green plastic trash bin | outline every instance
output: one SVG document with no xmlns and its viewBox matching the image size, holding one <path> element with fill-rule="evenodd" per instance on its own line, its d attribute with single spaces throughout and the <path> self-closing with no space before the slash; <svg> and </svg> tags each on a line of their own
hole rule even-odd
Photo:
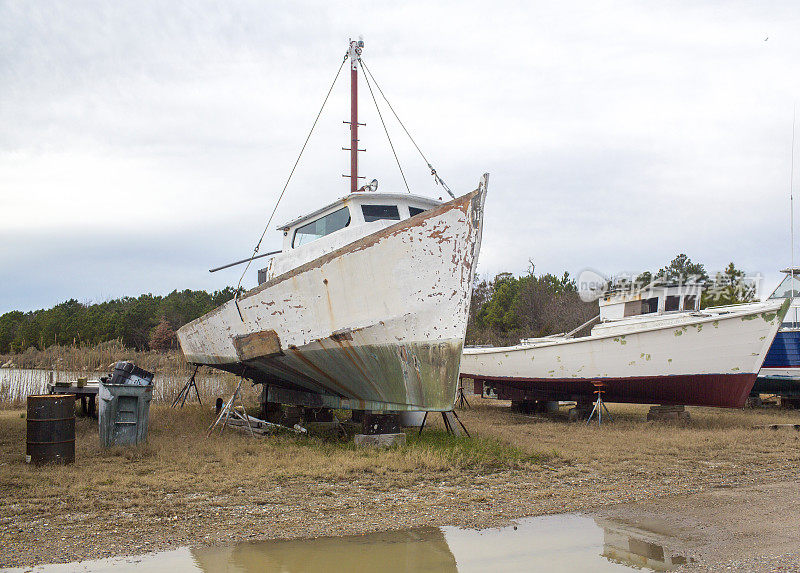
<svg viewBox="0 0 800 573">
<path fill-rule="evenodd" d="M 146 441 L 148 425 L 150 403 L 152 399 L 153 385 L 113 384 L 101 382 L 99 384 L 99 408 L 98 415 L 100 440 L 102 445 L 106 447 L 117 445 L 135 445 Z"/>
</svg>

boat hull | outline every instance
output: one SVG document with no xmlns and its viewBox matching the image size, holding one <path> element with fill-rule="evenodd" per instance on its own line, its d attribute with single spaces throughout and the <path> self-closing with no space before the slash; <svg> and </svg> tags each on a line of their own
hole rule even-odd
<svg viewBox="0 0 800 573">
<path fill-rule="evenodd" d="M 752 387 L 764 357 L 774 338 L 787 307 L 778 302 L 750 305 L 744 310 L 704 316 L 688 313 L 681 318 L 669 318 L 670 324 L 649 326 L 639 323 L 626 330 L 623 322 L 610 334 L 558 340 L 540 344 L 491 349 L 465 349 L 460 376 L 476 380 L 476 390 L 481 390 L 484 381 L 494 387 L 498 397 L 513 400 L 593 400 L 596 383 L 604 383 L 604 399 L 611 402 L 654 403 L 730 407 L 742 407 Z"/>
<path fill-rule="evenodd" d="M 800 331 L 795 328 L 788 328 L 779 331 L 769 351 L 752 390 L 754 394 L 766 393 L 779 395 L 785 398 L 800 398 Z"/>
<path fill-rule="evenodd" d="M 340 399 L 340 406 L 390 410 L 450 410 L 454 404 L 472 286 L 480 245 L 486 182 L 485 176 L 478 189 L 443 205 L 374 233 L 270 280 L 240 297 L 238 301 L 231 301 L 179 329 L 178 338 L 187 361 L 233 372 L 273 387 Z"/>
<path fill-rule="evenodd" d="M 595 386 L 592 382 L 603 382 L 604 400 L 609 402 L 726 407 L 735 408 L 742 407 L 756 380 L 756 374 L 748 373 L 732 374 L 707 374 L 613 378 L 573 378 L 551 379 L 542 378 L 510 379 L 486 377 L 475 380 L 475 393 L 482 393 L 484 382 L 493 383 L 498 399 L 517 401 L 531 400 L 548 401 L 571 400 L 586 401 L 592 399 Z"/>
</svg>

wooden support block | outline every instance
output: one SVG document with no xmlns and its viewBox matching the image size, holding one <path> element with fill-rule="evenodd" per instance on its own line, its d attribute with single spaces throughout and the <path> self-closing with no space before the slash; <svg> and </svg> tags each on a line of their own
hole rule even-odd
<svg viewBox="0 0 800 573">
<path fill-rule="evenodd" d="M 685 406 L 681 405 L 659 405 L 657 406 L 651 406 L 651 407 L 647 415 L 647 421 L 689 422 L 690 417 L 689 413 L 685 410 Z"/>
</svg>

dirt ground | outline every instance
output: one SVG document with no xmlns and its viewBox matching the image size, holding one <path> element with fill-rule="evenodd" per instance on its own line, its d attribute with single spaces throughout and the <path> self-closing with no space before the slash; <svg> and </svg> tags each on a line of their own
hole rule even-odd
<svg viewBox="0 0 800 573">
<path fill-rule="evenodd" d="M 682 568 L 691 571 L 800 571 L 800 481 L 796 480 L 733 488 L 714 488 L 689 496 L 673 496 L 603 508 L 596 514 L 617 523 L 630 523 L 634 532 L 644 531 L 650 539 L 681 554 L 690 556 L 696 561 Z"/>
<path fill-rule="evenodd" d="M 724 563 L 749 570 L 800 569 L 800 559 L 785 542 L 800 524 L 795 499 L 800 482 L 800 433 L 792 429 L 757 429 L 759 424 L 800 423 L 800 412 L 772 409 L 733 411 L 690 407 L 691 421 L 686 425 L 646 422 L 647 406 L 609 404 L 614 421 L 601 426 L 567 422 L 566 413 L 550 417 L 510 413 L 508 403 L 471 398 L 472 409 L 458 411 L 474 438 L 457 440 L 429 430 L 405 447 L 380 451 L 355 449 L 350 442 L 280 436 L 252 438 L 235 430 L 203 439 L 214 412 L 194 406 L 176 410 L 154 405 L 148 443 L 145 447 L 100 449 L 95 420 L 78 418 L 76 463 L 68 466 L 31 467 L 24 463 L 26 421 L 21 410 L 0 411 L 0 567 L 20 566 L 135 554 L 187 545 L 213 545 L 245 540 L 350 534 L 420 526 L 495 527 L 520 517 L 577 510 L 589 512 L 655 512 L 675 528 L 691 519 L 703 534 L 685 534 L 688 552 L 698 558 L 691 568 L 718 568 Z M 747 514 L 751 495 L 759 498 L 759 513 Z M 759 531 L 768 518 L 787 525 Z M 744 492 L 736 504 L 723 496 Z M 702 526 L 703 520 L 730 526 Z M 701 513 L 702 502 L 709 499 L 707 514 Z"/>
</svg>

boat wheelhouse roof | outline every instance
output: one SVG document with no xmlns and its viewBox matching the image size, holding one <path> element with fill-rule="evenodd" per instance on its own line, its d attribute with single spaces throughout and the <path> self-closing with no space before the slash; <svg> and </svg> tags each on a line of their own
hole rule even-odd
<svg viewBox="0 0 800 573">
<path fill-rule="evenodd" d="M 793 298 L 800 295 L 800 267 L 791 267 L 781 270 L 781 272 L 787 274 L 775 288 L 768 298 L 770 299 L 787 298 Z"/>
<path fill-rule="evenodd" d="M 632 287 L 618 289 L 607 294 L 599 299 L 600 317 L 603 322 L 623 319 L 641 315 L 699 310 L 700 297 L 704 285 L 697 283 L 674 283 L 656 284 L 652 283 L 646 287 L 639 289 Z"/>
<path fill-rule="evenodd" d="M 689 295 L 699 295 L 702 291 L 703 285 L 699 283 L 652 283 L 644 288 L 623 287 L 612 290 L 599 299 L 600 306 L 635 300 L 642 300 L 657 297 Z"/>
<path fill-rule="evenodd" d="M 393 202 L 396 204 L 408 204 L 414 206 L 421 206 L 429 209 L 441 205 L 443 201 L 422 196 L 406 193 L 381 193 L 369 191 L 360 191 L 362 192 L 351 193 L 343 197 L 308 214 L 299 217 L 277 227 L 278 230 L 287 231 L 291 228 L 299 225 L 304 222 L 312 220 L 323 214 L 349 204 L 357 204 L 373 202 L 377 201 L 382 202 Z"/>
</svg>

